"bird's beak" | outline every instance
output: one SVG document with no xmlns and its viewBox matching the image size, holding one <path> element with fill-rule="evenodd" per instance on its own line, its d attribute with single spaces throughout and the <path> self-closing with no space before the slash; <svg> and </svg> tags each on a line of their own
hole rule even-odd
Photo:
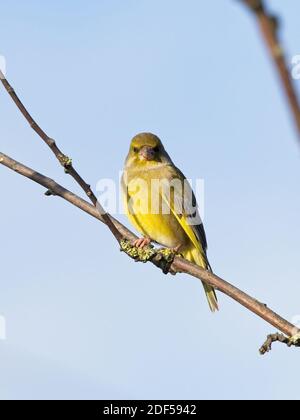
<svg viewBox="0 0 300 420">
<path fill-rule="evenodd" d="M 140 156 L 142 160 L 153 161 L 155 157 L 155 153 L 154 149 L 148 146 L 144 146 L 140 151 Z"/>
</svg>

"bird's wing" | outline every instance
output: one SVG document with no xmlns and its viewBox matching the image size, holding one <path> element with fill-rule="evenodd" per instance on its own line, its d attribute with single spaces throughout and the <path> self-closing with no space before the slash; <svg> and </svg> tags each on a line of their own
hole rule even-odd
<svg viewBox="0 0 300 420">
<path fill-rule="evenodd" d="M 182 188 L 172 188 L 170 193 L 170 184 L 162 184 L 161 194 L 163 199 L 167 204 L 185 232 L 196 248 L 206 257 L 207 241 L 204 228 L 197 205 L 196 198 L 189 183 L 181 171 L 174 167 L 169 166 L 163 177 L 169 181 L 179 180 Z"/>
</svg>

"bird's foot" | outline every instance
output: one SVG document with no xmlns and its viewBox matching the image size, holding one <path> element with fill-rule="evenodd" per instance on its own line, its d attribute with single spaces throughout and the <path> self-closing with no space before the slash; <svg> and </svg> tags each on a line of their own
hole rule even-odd
<svg viewBox="0 0 300 420">
<path fill-rule="evenodd" d="M 156 256 L 157 252 L 151 244 L 150 240 L 145 241 L 145 243 L 143 246 L 142 242 L 138 242 L 142 240 L 134 241 L 134 243 L 133 243 L 125 239 L 123 239 L 120 244 L 121 248 L 121 251 L 125 252 L 126 254 L 132 258 L 137 262 L 141 262 L 145 263 L 152 260 L 155 256 Z M 146 238 L 142 238 L 143 242 Z M 145 244 L 148 243 L 147 245 Z"/>
<path fill-rule="evenodd" d="M 177 255 L 181 255 L 180 252 L 181 248 L 182 250 L 182 246 L 181 244 L 176 247 L 175 248 L 171 248 L 172 251 Z"/>
<path fill-rule="evenodd" d="M 134 247 L 142 249 L 150 245 L 152 241 L 151 240 L 151 239 L 147 237 L 143 237 L 134 241 L 132 244 Z"/>
<path fill-rule="evenodd" d="M 124 238 L 120 243 L 121 251 L 125 253 L 137 262 L 141 262 L 145 263 L 149 261 L 153 261 L 157 266 L 161 268 L 165 275 L 169 273 L 174 275 L 178 273 L 171 268 L 172 264 L 176 256 L 183 256 L 177 252 L 180 248 L 176 247 L 175 249 L 165 248 L 159 249 L 155 249 L 148 238 L 144 238 L 131 242 Z"/>
<path fill-rule="evenodd" d="M 162 270 L 164 274 L 168 274 L 169 273 L 173 275 L 177 274 L 177 272 L 172 270 L 171 267 L 173 262 L 175 258 L 179 256 L 181 257 L 183 256 L 179 253 L 181 246 L 181 245 L 175 248 L 163 248 L 158 250 L 157 255 L 161 258 Z"/>
</svg>

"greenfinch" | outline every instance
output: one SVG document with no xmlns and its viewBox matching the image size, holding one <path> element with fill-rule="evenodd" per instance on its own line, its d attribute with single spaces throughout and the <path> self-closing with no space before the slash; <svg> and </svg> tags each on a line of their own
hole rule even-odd
<svg viewBox="0 0 300 420">
<path fill-rule="evenodd" d="M 144 236 L 133 244 L 138 247 L 144 247 L 152 242 L 157 243 L 165 247 L 170 248 L 181 254 L 188 260 L 207 270 L 211 270 L 207 255 L 207 242 L 204 227 L 199 215 L 195 196 L 188 181 L 182 173 L 173 163 L 160 140 L 156 135 L 149 133 L 140 133 L 132 139 L 122 178 L 122 189 L 126 213 L 131 223 Z M 210 286 L 203 283 L 210 309 L 214 312 L 218 310 L 218 304 L 215 290 Z"/>
</svg>

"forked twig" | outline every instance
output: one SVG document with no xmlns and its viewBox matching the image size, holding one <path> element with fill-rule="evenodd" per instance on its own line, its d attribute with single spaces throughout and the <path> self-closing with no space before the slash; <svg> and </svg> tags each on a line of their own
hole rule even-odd
<svg viewBox="0 0 300 420">
<path fill-rule="evenodd" d="M 110 216 L 105 211 L 98 201 L 89 184 L 87 184 L 74 167 L 71 159 L 60 150 L 54 139 L 50 138 L 45 132 L 37 123 L 30 114 L 0 69 L 0 77 L 2 84 L 16 105 L 31 127 L 39 136 L 51 150 L 61 165 L 65 168 L 65 172 L 71 175 L 83 190 L 102 216 L 105 223 L 111 231 L 115 238 L 120 242 L 122 238 L 112 222 Z"/>
</svg>

